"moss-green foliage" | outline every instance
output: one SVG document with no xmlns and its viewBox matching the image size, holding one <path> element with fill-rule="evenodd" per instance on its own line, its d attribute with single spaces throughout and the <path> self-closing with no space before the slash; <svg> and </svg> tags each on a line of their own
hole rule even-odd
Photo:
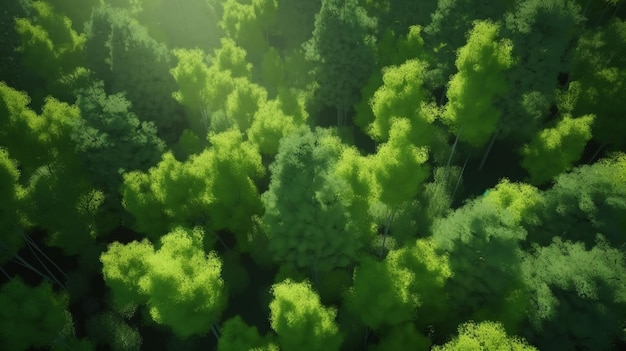
<svg viewBox="0 0 626 351">
<path fill-rule="evenodd" d="M 182 122 L 181 107 L 171 96 L 176 89 L 176 83 L 169 73 L 171 57 L 165 45 L 153 39 L 144 28 L 124 10 L 103 6 L 95 9 L 86 30 L 85 50 L 87 66 L 98 79 L 102 80 L 108 93 L 126 92 L 128 98 L 132 104 L 132 109 L 142 121 L 152 121 L 157 125 L 159 136 L 169 142 L 176 141 L 184 126 Z"/>
<path fill-rule="evenodd" d="M 80 83 L 80 76 L 87 74 L 82 67 L 84 63 L 84 46 L 86 38 L 83 34 L 79 34 L 72 26 L 72 21 L 64 15 L 57 12 L 47 1 L 34 1 L 31 6 L 33 11 L 30 17 L 15 19 L 15 29 L 22 39 L 22 43 L 17 49 L 22 55 L 23 65 L 29 73 L 35 75 L 45 83 L 45 89 L 37 94 L 37 99 L 43 99 L 46 95 L 50 94 L 68 101 L 72 99 L 72 89 L 77 88 Z"/>
<path fill-rule="evenodd" d="M 494 105 L 494 100 L 505 95 L 508 89 L 503 72 L 507 70 L 514 63 L 511 56 L 512 44 L 509 40 L 498 39 L 499 24 L 487 21 L 476 21 L 468 36 L 467 43 L 459 49 L 456 64 L 458 71 L 450 80 L 447 92 L 448 102 L 442 115 L 444 122 L 452 127 L 459 136 L 459 139 L 475 146 L 479 147 L 486 143 L 497 128 L 501 112 Z"/>
<path fill-rule="evenodd" d="M 289 351 L 294 350 L 313 351 L 330 350 L 339 350 L 342 336 L 335 321 L 336 315 L 336 310 L 322 305 L 317 294 L 307 282 L 298 283 L 286 280 L 272 286 L 273 299 L 270 303 L 270 322 L 272 329 L 276 332 L 279 345 L 281 350 Z"/>
<path fill-rule="evenodd" d="M 370 259 L 364 260 L 354 274 L 354 284 L 347 295 L 346 303 L 351 312 L 359 316 L 364 324 L 376 330 L 392 329 L 403 323 L 417 321 L 423 326 L 440 319 L 442 310 L 446 303 L 446 296 L 442 293 L 445 282 L 452 274 L 447 256 L 436 254 L 433 242 L 426 240 L 418 240 L 415 244 L 407 246 L 401 249 L 391 251 L 384 261 L 377 262 Z"/>
<path fill-rule="evenodd" d="M 125 208 L 134 216 L 136 229 L 156 239 L 177 225 L 195 226 L 200 224 L 210 231 L 228 230 L 236 235 L 244 235 L 251 225 L 251 216 L 261 213 L 261 203 L 257 188 L 253 181 L 265 172 L 257 149 L 251 143 L 242 141 L 242 135 L 237 131 L 231 130 L 226 132 L 214 135 L 210 139 L 211 147 L 183 162 L 177 161 L 171 153 L 164 154 L 161 162 L 146 173 L 140 172 L 131 172 L 125 175 L 122 190 Z"/>
<path fill-rule="evenodd" d="M 533 346 L 529 345 L 524 339 L 514 336 L 509 336 L 501 324 L 497 322 L 487 321 L 481 323 L 469 322 L 460 325 L 458 331 L 458 336 L 441 346 L 435 346 L 432 350 L 438 351 L 483 350 L 502 350 L 529 351 L 538 350 Z"/>
<path fill-rule="evenodd" d="M 169 326 L 175 334 L 181 337 L 188 337 L 195 334 L 203 334 L 209 331 L 213 323 L 217 322 L 226 304 L 226 290 L 221 274 L 222 262 L 213 251 L 206 255 L 203 249 L 203 231 L 198 228 L 190 230 L 179 227 L 161 238 L 160 244 L 156 250 L 148 240 L 123 245 L 117 242 L 110 245 L 107 251 L 102 254 L 103 274 L 107 285 L 112 289 L 114 302 L 117 308 L 122 308 L 128 305 L 146 304 L 153 322 Z M 175 304 L 171 301 L 175 295 Z"/>
<path fill-rule="evenodd" d="M 318 129 L 314 132 L 304 126 L 281 141 L 275 161 L 270 167 L 272 174 L 269 190 L 261 196 L 265 209 L 263 222 L 267 229 L 269 238 L 269 250 L 275 261 L 295 265 L 302 269 L 321 270 L 330 270 L 336 267 L 345 267 L 359 261 L 359 255 L 371 237 L 371 230 L 366 222 L 359 221 L 363 214 L 351 210 L 349 194 L 344 193 L 347 186 L 344 180 L 334 175 L 332 171 L 341 151 L 342 146 L 338 138 L 332 135 L 326 130 Z"/>
<path fill-rule="evenodd" d="M 533 304 L 528 311 L 533 330 L 527 332 L 542 350 L 558 347 L 568 348 L 583 347 L 589 349 L 611 349 L 615 347 L 614 340 L 618 339 L 623 332 L 620 323 L 626 310 L 626 292 L 624 281 L 626 274 L 626 258 L 623 251 L 610 246 L 602 236 L 598 234 L 594 247 L 586 250 L 584 243 L 565 241 L 557 236 L 547 248 L 538 246 L 525 258 L 522 274 L 529 287 L 529 298 Z"/>
<path fill-rule="evenodd" d="M 3 235 L 0 241 L 0 264 L 5 263 L 15 255 L 24 244 L 20 231 L 20 209 L 24 206 L 21 202 L 24 195 L 24 190 L 18 182 L 19 172 L 14 161 L 9 158 L 8 152 L 4 149 L 0 148 L 0 196 L 3 200 L 0 204 L 0 227 L 3 228 Z"/>
<path fill-rule="evenodd" d="M 218 342 L 217 351 L 238 351 L 242 350 L 255 351 L 277 351 L 278 347 L 273 343 L 260 336 L 256 327 L 247 325 L 239 316 L 235 316 L 224 323 L 221 330 L 221 336 Z"/>
<path fill-rule="evenodd" d="M 44 347 L 63 340 L 73 334 L 72 318 L 68 311 L 68 296 L 54 292 L 49 283 L 43 283 L 36 287 L 32 287 L 26 284 L 19 278 L 14 278 L 0 287 L 0 334 L 0 345 L 2 349 L 18 351 Z"/>
<path fill-rule="evenodd" d="M 571 169 L 573 163 L 579 159 L 584 149 L 586 144 L 591 138 L 592 125 L 595 118 L 592 114 L 577 118 L 572 118 L 568 116 L 564 116 L 554 128 L 548 128 L 541 131 L 532 140 L 529 144 L 523 147 L 522 152 L 523 156 L 522 165 L 530 174 L 530 182 L 538 185 L 546 183 L 556 176 Z"/>
</svg>

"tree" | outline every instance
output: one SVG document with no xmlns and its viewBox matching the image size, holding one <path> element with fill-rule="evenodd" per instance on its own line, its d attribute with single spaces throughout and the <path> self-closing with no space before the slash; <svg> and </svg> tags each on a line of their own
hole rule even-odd
<svg viewBox="0 0 626 351">
<path fill-rule="evenodd" d="M 116 313 L 108 311 L 91 317 L 87 320 L 86 327 L 87 333 L 99 344 L 110 348 L 115 351 L 140 350 L 142 343 L 142 339 L 138 330 L 132 326 L 119 315 Z"/>
<path fill-rule="evenodd" d="M 256 327 L 247 325 L 239 316 L 235 316 L 224 323 L 221 330 L 221 335 L 218 341 L 217 350 L 222 351 L 256 350 L 263 351 L 278 351 L 278 346 L 271 342 L 260 336 Z"/>
<path fill-rule="evenodd" d="M 223 3 L 223 14 L 219 24 L 229 38 L 233 40 L 247 51 L 253 64 L 257 65 L 261 63 L 263 55 L 266 51 L 269 45 L 269 30 L 272 26 L 275 20 L 278 3 L 276 0 L 256 0 L 250 1 L 228 0 Z"/>
<path fill-rule="evenodd" d="M 433 351 L 479 350 L 488 350 L 503 349 L 521 351 L 532 351 L 537 349 L 527 343 L 525 339 L 514 336 L 509 336 L 500 322 L 486 321 L 478 323 L 471 321 L 458 326 L 458 336 L 443 345 L 433 347 Z"/>
<path fill-rule="evenodd" d="M 355 270 L 352 287 L 347 294 L 345 303 L 350 311 L 359 316 L 363 323 L 374 330 L 383 332 L 396 327 L 404 323 L 417 321 L 420 326 L 425 326 L 441 318 L 441 312 L 445 309 L 446 297 L 442 294 L 445 281 L 452 276 L 447 255 L 440 255 L 436 253 L 436 249 L 431 241 L 422 239 L 397 250 L 392 250 L 382 262 L 378 262 L 371 259 L 364 259 L 360 266 Z"/>
<path fill-rule="evenodd" d="M 436 118 L 436 110 L 431 102 L 428 92 L 423 88 L 421 79 L 427 67 L 425 62 L 414 59 L 407 61 L 399 66 L 392 66 L 383 70 L 383 84 L 374 94 L 370 102 L 375 119 L 369 127 L 368 133 L 377 141 L 382 142 L 389 140 L 392 123 L 397 119 L 405 119 L 409 121 L 412 133 L 409 138 L 412 143 L 419 146 L 429 145 L 430 137 L 433 133 L 431 125 Z"/>
<path fill-rule="evenodd" d="M 147 234 L 155 240 L 168 231 L 179 225 L 189 226 L 202 225 L 211 235 L 221 230 L 227 230 L 238 236 L 243 236 L 251 226 L 252 216 L 263 211 L 257 188 L 253 180 L 262 177 L 264 170 L 259 152 L 251 143 L 243 141 L 241 133 L 234 130 L 210 136 L 211 147 L 183 162 L 177 161 L 171 153 L 165 153 L 157 166 L 150 169 L 147 173 L 131 172 L 125 175 L 122 190 L 125 208 L 135 217 L 135 227 L 139 231 Z"/>
<path fill-rule="evenodd" d="M 342 126 L 346 124 L 347 112 L 359 99 L 359 89 L 363 86 L 374 67 L 375 59 L 372 34 L 376 23 L 358 4 L 358 0 L 323 0 L 321 8 L 315 19 L 315 27 L 311 38 L 305 45 L 307 59 L 315 63 L 315 81 L 319 83 L 318 97 L 322 105 L 337 109 L 337 125 Z"/>
<path fill-rule="evenodd" d="M 278 3 L 276 11 L 276 18 L 273 30 L 276 34 L 283 38 L 285 51 L 300 47 L 305 41 L 309 39 L 311 34 L 314 30 L 315 22 L 315 15 L 320 11 L 322 0 L 283 0 Z"/>
<path fill-rule="evenodd" d="M 592 127 L 593 139 L 605 144 L 613 145 L 620 148 L 626 146 L 624 139 L 619 137 L 614 131 L 625 128 L 623 116 L 617 112 L 623 110 L 625 102 L 622 98 L 626 91 L 625 76 L 626 78 L 626 53 L 624 49 L 626 45 L 626 22 L 617 18 L 597 30 L 588 30 L 581 36 L 574 50 L 568 90 L 571 99 L 569 112 L 575 115 L 595 114 L 596 118 Z"/>
<path fill-rule="evenodd" d="M 584 149 L 586 144 L 591 138 L 591 126 L 595 118 L 592 114 L 573 119 L 569 116 L 564 116 L 554 128 L 547 128 L 538 133 L 534 139 L 527 145 L 522 148 L 522 156 L 523 154 L 522 166 L 529 172 L 531 183 L 539 185 L 548 182 L 556 176 L 570 169 L 575 161 L 579 159 Z"/>
<path fill-rule="evenodd" d="M 68 311 L 68 296 L 54 292 L 49 284 L 45 282 L 36 287 L 32 287 L 24 283 L 18 276 L 0 287 L 0 303 L 3 307 L 0 311 L 0 346 L 7 350 L 25 350 L 48 346 L 73 335 L 72 317 Z"/>
<path fill-rule="evenodd" d="M 297 283 L 288 279 L 272 286 L 273 299 L 270 303 L 270 321 L 271 327 L 278 335 L 277 340 L 281 349 L 286 351 L 297 350 L 307 351 L 312 350 L 339 350 L 342 340 L 342 336 L 335 321 L 336 313 L 335 309 L 326 307 L 321 304 L 318 296 L 307 282 Z"/>
<path fill-rule="evenodd" d="M 585 165 L 558 176 L 553 187 L 545 192 L 546 203 L 545 208 L 541 213 L 542 226 L 535 231 L 530 231 L 532 241 L 545 246 L 550 245 L 553 235 L 560 235 L 563 239 L 584 243 L 589 247 L 594 246 L 594 233 L 602 233 L 613 246 L 618 247 L 626 243 L 623 232 L 626 227 L 626 221 L 623 214 L 626 209 L 625 190 L 626 180 L 624 176 L 626 167 L 626 157 L 622 154 L 617 154 L 591 165 Z"/>
<path fill-rule="evenodd" d="M 504 39 L 498 40 L 499 24 L 487 21 L 476 21 L 468 36 L 467 43 L 459 49 L 456 64 L 458 71 L 450 80 L 447 92 L 448 102 L 442 115 L 443 121 L 450 126 L 457 136 L 457 140 L 463 141 L 475 147 L 482 147 L 497 132 L 501 111 L 494 106 L 494 101 L 506 95 L 508 88 L 503 72 L 509 69 L 513 63 L 511 55 L 512 45 L 510 41 Z M 456 146 L 455 142 L 452 153 Z"/>
<path fill-rule="evenodd" d="M 156 251 L 146 239 L 142 243 L 135 242 L 125 245 L 114 243 L 102 254 L 103 274 L 106 283 L 112 290 L 115 303 L 118 308 L 130 304 L 146 304 L 154 321 L 168 326 L 179 336 L 184 338 L 196 334 L 203 334 L 209 331 L 218 320 L 226 302 L 226 290 L 221 275 L 221 260 L 213 251 L 206 255 L 203 249 L 203 231 L 198 228 L 191 230 L 179 227 L 161 238 L 160 245 Z"/>
<path fill-rule="evenodd" d="M 286 114 L 283 101 L 280 97 L 262 103 L 254 114 L 252 124 L 247 132 L 248 139 L 257 145 L 261 153 L 265 155 L 275 155 L 278 151 L 280 141 L 299 127 L 303 125 L 305 121 L 298 117 Z"/>
<path fill-rule="evenodd" d="M 450 316 L 448 322 L 472 319 L 501 321 L 507 328 L 516 328 L 522 319 L 522 313 L 525 307 L 523 301 L 519 301 L 523 286 L 521 276 L 522 251 L 520 245 L 526 238 L 528 232 L 520 223 L 520 209 L 513 206 L 517 202 L 501 203 L 490 198 L 479 198 L 467 203 L 433 225 L 432 239 L 438 251 L 448 255 L 453 276 L 446 284 L 446 290 L 451 291 L 449 307 L 454 317 Z M 533 203 L 521 205 L 522 208 Z"/>
<path fill-rule="evenodd" d="M 564 1 L 556 0 L 545 1 L 541 0 L 534 0 L 517 3 L 514 11 L 505 15 L 502 35 L 510 39 L 513 44 L 512 54 L 516 59 L 516 63 L 507 74 L 507 80 L 512 89 L 499 104 L 504 112 L 500 125 L 501 129 L 500 137 L 507 137 L 512 140 L 523 141 L 530 139 L 548 115 L 555 98 L 555 91 L 559 84 L 558 77 L 561 72 L 566 73 L 569 69 L 568 57 L 583 20 L 580 7 L 571 0 Z"/>
<path fill-rule="evenodd" d="M 310 269 L 315 277 L 317 271 L 327 271 L 340 267 L 348 267 L 359 260 L 359 254 L 368 243 L 373 233 L 368 220 L 361 220 L 364 214 L 353 211 L 350 205 L 350 197 L 345 192 L 348 186 L 343 179 L 335 175 L 333 170 L 342 148 L 340 141 L 326 130 L 318 129 L 314 132 L 307 127 L 302 127 L 282 140 L 275 161 L 270 167 L 272 175 L 268 191 L 261 195 L 265 210 L 262 220 L 269 237 L 269 252 L 275 261 L 294 265 L 301 269 Z"/>
<path fill-rule="evenodd" d="M 563 347 L 569 349 L 614 349 L 623 337 L 622 325 L 626 308 L 626 293 L 624 281 L 626 274 L 626 259 L 622 250 L 612 246 L 600 235 L 596 235 L 595 245 L 588 250 L 582 242 L 566 241 L 557 236 L 549 246 L 542 247 L 536 244 L 532 251 L 525 256 L 522 275 L 528 287 L 527 295 L 531 303 L 528 313 L 531 327 L 527 333 L 529 338 L 535 342 L 540 349 L 549 349 L 555 347 Z"/>
<path fill-rule="evenodd" d="M 222 312 L 226 305 L 227 294 L 223 279 L 221 277 L 221 260 L 213 251 L 207 255 L 202 248 L 203 232 L 196 230 L 191 231 L 179 228 L 161 238 L 161 246 L 154 254 L 148 257 L 146 274 L 139 279 L 138 283 L 140 291 L 147 297 L 147 304 L 152 318 L 156 323 L 167 325 L 172 328 L 173 332 L 182 338 L 197 334 L 202 334 L 209 331 L 214 323 L 218 321 Z M 170 303 L 175 296 L 175 304 Z"/>
<path fill-rule="evenodd" d="M 175 142 L 184 128 L 180 105 L 171 97 L 176 88 L 176 83 L 169 73 L 171 57 L 165 45 L 154 40 L 140 24 L 126 11 L 105 6 L 95 8 L 90 22 L 86 28 L 86 38 L 85 49 L 88 67 L 96 77 L 104 82 L 105 90 L 108 94 L 125 92 L 132 105 L 132 109 L 142 121 L 153 121 L 158 128 L 159 136 L 167 142 Z"/>
<path fill-rule="evenodd" d="M 47 95 L 51 94 L 65 101 L 69 101 L 72 97 L 72 90 L 76 88 L 85 80 L 87 72 L 82 67 L 84 63 L 84 52 L 85 36 L 76 32 L 72 27 L 72 21 L 62 14 L 57 13 L 53 7 L 47 1 L 33 1 L 32 6 L 33 13 L 31 18 L 15 18 L 15 27 L 22 40 L 22 44 L 16 49 L 22 54 L 22 64 L 25 69 L 44 83 L 41 87 L 33 86 L 31 94 L 39 104 Z"/>
<path fill-rule="evenodd" d="M 419 332 L 412 323 L 408 323 L 401 325 L 394 328 L 384 335 L 377 345 L 367 348 L 376 351 L 401 351 L 409 349 L 418 350 L 426 350 L 430 348 L 431 342 L 428 338 Z"/>
<path fill-rule="evenodd" d="M 80 109 L 82 118 L 77 121 L 72 137 L 83 162 L 84 167 L 91 175 L 93 184 L 104 190 L 107 195 L 117 198 L 118 190 L 122 182 L 122 173 L 135 170 L 145 171 L 150 167 L 157 163 L 164 149 L 164 144 L 156 135 L 156 128 L 152 122 L 140 122 L 136 115 L 130 111 L 131 105 L 122 93 L 106 96 L 102 82 L 96 82 L 89 88 L 81 91 L 78 95 L 76 104 Z"/>
</svg>

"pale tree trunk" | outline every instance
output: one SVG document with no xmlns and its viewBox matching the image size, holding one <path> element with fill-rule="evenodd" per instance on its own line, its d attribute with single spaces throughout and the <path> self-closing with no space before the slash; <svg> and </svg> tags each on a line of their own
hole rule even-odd
<svg viewBox="0 0 626 351">
<path fill-rule="evenodd" d="M 218 340 L 220 339 L 220 333 L 219 328 L 215 322 L 213 324 L 212 322 L 211 330 L 214 335 L 217 341 Z"/>
<path fill-rule="evenodd" d="M 602 143 L 598 148 L 594 154 L 591 158 L 588 163 L 591 164 L 599 154 L 604 148 L 606 145 L 606 143 Z"/>
<path fill-rule="evenodd" d="M 481 171 L 485 163 L 487 158 L 490 153 L 499 131 L 498 128 L 493 134 L 487 149 L 482 159 L 478 170 Z"/>
<path fill-rule="evenodd" d="M 465 170 L 467 164 L 470 157 L 471 153 L 467 156 L 462 169 L 457 180 L 453 193 L 451 197 L 451 202 L 453 202 L 456 193 Z"/>
</svg>

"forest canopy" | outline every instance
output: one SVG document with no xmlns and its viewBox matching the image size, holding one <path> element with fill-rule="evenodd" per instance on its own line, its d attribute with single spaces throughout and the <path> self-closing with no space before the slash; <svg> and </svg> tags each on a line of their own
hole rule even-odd
<svg viewBox="0 0 626 351">
<path fill-rule="evenodd" d="M 0 249 L 0 350 L 215 350 L 219 351 L 276 350 L 626 350 L 626 0 L 103 0 L 13 0 L 0 11 Z"/>
</svg>

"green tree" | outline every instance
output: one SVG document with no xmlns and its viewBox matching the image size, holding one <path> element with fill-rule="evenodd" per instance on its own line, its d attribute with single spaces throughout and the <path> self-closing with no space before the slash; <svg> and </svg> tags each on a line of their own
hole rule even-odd
<svg viewBox="0 0 626 351">
<path fill-rule="evenodd" d="M 150 169 L 147 173 L 131 172 L 124 176 L 125 181 L 122 190 L 125 208 L 135 217 L 135 226 L 138 231 L 148 234 L 154 240 L 178 225 L 190 226 L 201 225 L 212 234 L 221 230 L 227 230 L 239 236 L 243 236 L 251 226 L 251 216 L 262 213 L 262 205 L 254 180 L 264 175 L 264 170 L 259 152 L 251 143 L 242 141 L 242 134 L 234 129 L 220 134 L 212 135 L 210 139 L 211 147 L 183 162 L 177 161 L 171 153 L 165 153 L 157 166 Z"/>
<path fill-rule="evenodd" d="M 229 38 L 233 40 L 247 51 L 253 64 L 257 65 L 261 63 L 263 55 L 269 47 L 269 30 L 272 26 L 275 20 L 278 3 L 276 0 L 256 0 L 250 1 L 232 0 L 228 0 L 223 3 L 223 14 L 219 24 Z"/>
<path fill-rule="evenodd" d="M 383 84 L 374 94 L 370 102 L 373 113 L 375 117 L 373 122 L 369 127 L 368 133 L 377 141 L 382 142 L 389 140 L 392 123 L 398 119 L 405 119 L 409 121 L 412 133 L 408 139 L 414 144 L 421 146 L 429 145 L 433 129 L 432 124 L 437 114 L 428 92 L 423 88 L 421 79 L 427 67 L 426 63 L 416 59 L 407 61 L 399 66 L 392 66 L 383 70 Z"/>
<path fill-rule="evenodd" d="M 359 100 L 359 89 L 364 85 L 375 65 L 375 55 L 372 35 L 376 24 L 373 18 L 369 17 L 364 9 L 358 5 L 358 0 L 323 0 L 321 8 L 315 19 L 315 27 L 311 39 L 305 44 L 307 59 L 315 63 L 314 80 L 319 84 L 318 97 L 322 105 L 337 109 L 337 125 L 342 126 L 346 124 L 348 110 Z"/>
<path fill-rule="evenodd" d="M 184 128 L 182 121 L 181 106 L 171 97 L 176 88 L 176 82 L 169 73 L 171 57 L 165 45 L 151 38 L 146 29 L 130 16 L 127 11 L 106 6 L 102 6 L 94 10 L 91 20 L 86 28 L 86 38 L 85 49 L 88 67 L 96 77 L 104 82 L 106 92 L 110 94 L 124 92 L 131 103 L 132 109 L 142 121 L 153 121 L 158 128 L 159 136 L 167 142 L 175 142 Z"/>
<path fill-rule="evenodd" d="M 73 332 L 72 317 L 68 311 L 69 296 L 53 292 L 52 287 L 47 283 L 43 283 L 36 287 L 32 287 L 26 284 L 19 278 L 14 278 L 0 287 L 0 306 L 4 306 L 0 310 L 0 345 L 3 349 L 20 351 L 48 346 L 72 336 Z"/>
<path fill-rule="evenodd" d="M 137 328 L 132 326 L 118 314 L 113 312 L 104 312 L 104 313 L 93 316 L 88 319 L 86 323 L 86 329 L 91 338 L 98 343 L 115 351 L 141 350 L 142 339 Z"/>
<path fill-rule="evenodd" d="M 522 275 L 529 289 L 528 297 L 532 305 L 528 310 L 531 327 L 528 331 L 528 338 L 534 341 L 539 348 L 544 349 L 558 348 L 607 350 L 614 349 L 623 337 L 622 327 L 626 310 L 626 291 L 624 281 L 626 274 L 626 260 L 623 250 L 611 246 L 601 235 L 597 235 L 595 245 L 588 250 L 583 243 L 576 243 L 555 237 L 549 246 L 543 247 L 536 245 L 532 251 L 526 255 L 523 266 Z"/>
<path fill-rule="evenodd" d="M 503 72 L 509 69 L 514 62 L 511 56 L 512 46 L 511 41 L 504 39 L 498 40 L 499 30 L 499 24 L 487 21 L 476 21 L 468 34 L 467 43 L 458 50 L 458 55 L 455 63 L 458 71 L 450 80 L 447 92 L 448 102 L 442 115 L 442 119 L 455 132 L 457 140 L 461 140 L 475 147 L 481 147 L 488 141 L 491 136 L 495 139 L 501 114 L 501 110 L 494 106 L 495 100 L 505 96 L 508 89 L 507 83 Z M 452 152 L 456 146 L 456 140 Z"/>
<path fill-rule="evenodd" d="M 135 242 L 125 245 L 114 243 L 102 254 L 103 274 L 106 284 L 112 289 L 114 302 L 118 308 L 131 304 L 146 304 L 153 320 L 157 323 L 169 326 L 175 334 L 183 338 L 208 332 L 219 319 L 220 315 L 226 304 L 226 290 L 221 275 L 221 260 L 213 251 L 206 255 L 203 249 L 203 231 L 199 228 L 190 230 L 179 227 L 162 237 L 157 251 L 146 239 L 142 243 Z"/>
<path fill-rule="evenodd" d="M 342 146 L 338 138 L 326 130 L 318 129 L 314 132 L 307 127 L 302 127 L 282 140 L 275 161 L 270 167 L 272 175 L 268 191 L 262 195 L 265 211 L 262 220 L 269 237 L 269 252 L 275 261 L 294 265 L 301 269 L 311 269 L 315 281 L 317 271 L 328 271 L 335 268 L 349 266 L 359 260 L 359 254 L 371 239 L 372 229 L 367 220 L 363 220 L 363 214 L 352 210 L 349 194 L 345 193 L 348 187 L 345 180 L 335 174 L 333 170 L 341 152 Z"/>
<path fill-rule="evenodd" d="M 222 312 L 226 305 L 227 293 L 221 274 L 222 263 L 219 257 L 213 252 L 206 255 L 202 247 L 204 233 L 198 230 L 191 231 L 179 228 L 161 238 L 161 246 L 155 253 L 147 258 L 147 272 L 139 279 L 138 284 L 141 293 L 147 296 L 147 306 L 154 321 L 159 324 L 163 324 L 172 328 L 173 332 L 181 337 L 186 337 L 196 334 L 202 334 L 209 331 L 214 323 L 218 321 Z M 176 303 L 171 303 L 174 296 Z"/>
<path fill-rule="evenodd" d="M 261 153 L 265 155 L 274 155 L 278 152 L 280 140 L 281 140 L 306 122 L 299 116 L 288 115 L 285 111 L 286 105 L 280 97 L 263 102 L 254 114 L 252 124 L 247 132 L 248 139 L 258 146 Z"/>
<path fill-rule="evenodd" d="M 432 350 L 437 351 L 477 350 L 500 350 L 533 351 L 538 349 L 528 344 L 525 339 L 515 336 L 509 336 L 503 326 L 499 322 L 485 321 L 478 323 L 471 321 L 458 326 L 458 336 L 441 346 L 434 346 Z"/>
<path fill-rule="evenodd" d="M 104 190 L 108 195 L 112 195 L 117 199 L 118 189 L 122 182 L 122 173 L 135 170 L 145 171 L 150 167 L 157 163 L 164 149 L 164 144 L 156 135 L 156 128 L 152 122 L 140 122 L 136 115 L 130 111 L 130 102 L 120 93 L 106 96 L 102 82 L 96 82 L 89 88 L 81 91 L 77 97 L 77 104 L 81 112 L 81 117 L 77 122 L 72 137 L 76 144 L 77 150 L 81 156 L 85 168 L 91 175 L 93 184 Z"/>
<path fill-rule="evenodd" d="M 49 93 L 67 102 L 72 99 L 72 90 L 78 87 L 80 83 L 80 76 L 85 77 L 86 72 L 82 67 L 84 63 L 84 52 L 85 36 L 76 32 L 72 27 L 72 23 L 70 19 L 62 14 L 57 13 L 53 7 L 46 1 L 33 1 L 32 6 L 33 14 L 28 18 L 15 18 L 15 27 L 22 40 L 22 44 L 16 49 L 22 54 L 22 64 L 25 70 L 34 76 L 44 84 L 40 86 L 31 86 L 31 94 L 39 104 Z"/>
<path fill-rule="evenodd" d="M 520 214 L 513 202 L 503 204 L 490 198 L 480 198 L 467 203 L 433 225 L 433 233 L 432 238 L 439 252 L 449 255 L 453 277 L 446 283 L 446 290 L 451 291 L 449 307 L 452 314 L 447 322 L 458 324 L 463 320 L 499 320 L 508 328 L 515 328 L 522 319 L 525 306 L 519 299 L 523 286 L 521 276 L 522 251 L 520 245 L 526 238 L 527 231 L 520 222 Z"/>
<path fill-rule="evenodd" d="M 500 137 L 506 137 L 510 140 L 526 141 L 532 137 L 550 112 L 550 108 L 555 102 L 555 91 L 559 84 L 558 79 L 559 73 L 569 71 L 569 53 L 578 35 L 583 20 L 580 7 L 572 0 L 563 1 L 557 0 L 534 0 L 530 1 L 517 2 L 514 11 L 505 14 L 502 35 L 512 40 L 513 48 L 512 53 L 516 60 L 515 64 L 507 74 L 507 80 L 512 89 L 499 104 L 504 111 L 500 125 Z"/>
<path fill-rule="evenodd" d="M 288 50 L 300 47 L 302 43 L 309 39 L 314 30 L 315 20 L 315 15 L 320 11 L 322 0 L 280 0 L 277 5 L 275 25 L 272 31 L 284 39 L 284 49 Z"/>
<path fill-rule="evenodd" d="M 572 97 L 570 113 L 577 115 L 595 114 L 596 118 L 592 128 L 593 138 L 602 143 L 613 145 L 622 149 L 626 146 L 626 142 L 615 131 L 626 127 L 624 120 L 619 112 L 624 109 L 626 103 L 622 97 L 626 92 L 626 50 L 626 21 L 617 18 L 597 30 L 588 30 L 579 39 L 573 55 L 573 61 L 568 90 Z"/>
<path fill-rule="evenodd" d="M 594 246 L 594 233 L 602 233 L 610 243 L 616 247 L 623 245 L 626 241 L 622 233 L 626 228 L 626 220 L 623 214 L 626 209 L 625 193 L 626 179 L 626 157 L 622 154 L 617 154 L 591 165 L 586 165 L 576 168 L 570 172 L 558 176 L 553 187 L 545 192 L 546 203 L 545 208 L 541 213 L 542 226 L 536 230 L 530 232 L 532 241 L 545 246 L 549 245 L 554 235 L 560 235 L 565 239 L 584 243 L 589 247 Z"/>
<path fill-rule="evenodd" d="M 366 259 L 355 271 L 353 279 L 354 282 L 346 297 L 346 303 L 349 310 L 360 318 L 364 324 L 377 331 L 386 331 L 407 322 L 418 322 L 421 327 L 437 321 L 442 317 L 441 312 L 445 309 L 446 298 L 442 291 L 446 281 L 452 274 L 447 255 L 440 255 L 435 252 L 436 248 L 431 241 L 422 239 L 397 250 L 392 250 L 382 262 Z"/>
<path fill-rule="evenodd" d="M 527 145 L 522 148 L 522 155 L 523 155 L 522 166 L 530 173 L 530 181 L 534 184 L 542 184 L 548 182 L 556 176 L 570 169 L 574 163 L 579 159 L 587 143 L 591 138 L 591 126 L 595 118 L 592 114 L 573 119 L 569 116 L 564 116 L 557 124 L 554 128 L 547 128 L 538 133 L 534 139 Z"/>
<path fill-rule="evenodd" d="M 224 323 L 221 329 L 221 335 L 218 341 L 217 350 L 220 351 L 240 351 L 244 350 L 251 351 L 278 351 L 278 347 L 273 343 L 260 336 L 256 327 L 247 325 L 239 316 L 235 316 Z"/>
<path fill-rule="evenodd" d="M 312 350 L 339 350 L 342 340 L 342 336 L 335 321 L 336 315 L 336 310 L 322 305 L 318 296 L 307 282 L 297 283 L 288 279 L 272 286 L 273 299 L 270 303 L 270 321 L 271 327 L 278 335 L 277 340 L 281 349 L 286 351 L 297 350 L 307 351 Z"/>
</svg>

